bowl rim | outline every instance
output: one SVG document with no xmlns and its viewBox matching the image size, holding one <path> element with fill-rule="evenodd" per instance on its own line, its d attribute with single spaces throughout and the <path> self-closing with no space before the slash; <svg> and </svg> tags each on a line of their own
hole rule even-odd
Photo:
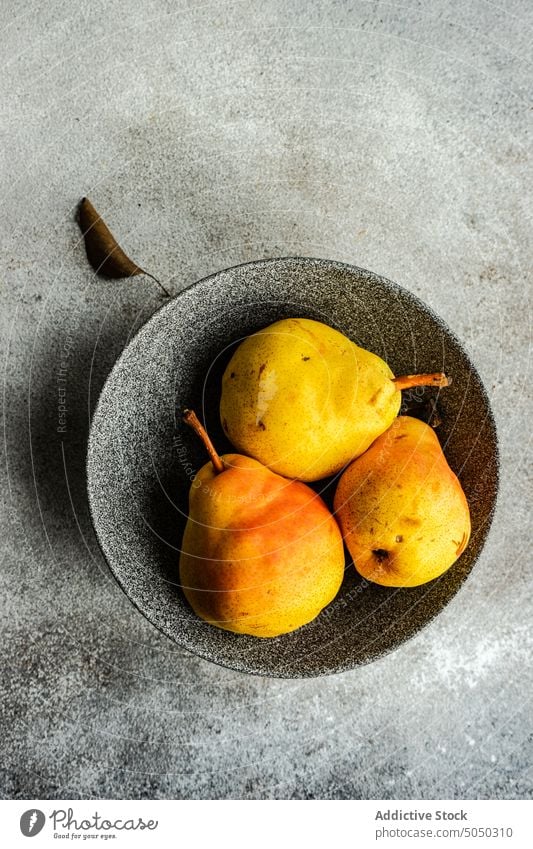
<svg viewBox="0 0 533 849">
<path fill-rule="evenodd" d="M 333 259 L 299 255 L 285 255 L 248 261 L 220 269 L 189 284 L 159 306 L 155 310 L 127 341 L 113 363 L 101 387 L 92 413 L 86 445 L 85 468 L 87 501 L 92 528 L 100 551 L 111 575 L 129 601 L 147 621 L 175 645 L 200 658 L 216 665 L 244 675 L 283 680 L 301 680 L 324 677 L 342 673 L 377 662 L 412 641 L 451 603 L 469 578 L 484 548 L 498 505 L 500 490 L 500 452 L 498 432 L 488 393 L 479 373 L 459 337 L 434 310 L 413 292 L 383 275 L 356 265 Z M 302 263 L 356 272 L 382 283 L 391 290 L 400 293 L 420 309 L 427 313 L 455 344 L 469 365 L 484 401 L 486 412 L 484 422 L 488 427 L 493 440 L 495 474 L 492 503 L 488 514 L 480 530 L 480 548 L 470 569 L 448 601 L 429 616 L 419 628 L 398 643 L 380 652 L 369 660 L 358 663 L 346 661 L 333 668 L 318 672 L 269 672 L 258 669 L 251 671 L 241 665 L 213 657 L 204 650 L 191 647 L 172 636 L 157 622 L 132 598 L 113 568 L 104 548 L 104 543 L 98 532 L 92 498 L 90 467 L 91 445 L 93 441 L 96 421 L 99 415 L 105 391 L 114 373 L 128 349 L 141 333 L 157 320 L 158 315 L 183 295 L 200 286 L 216 280 L 221 275 L 247 267 L 259 267 L 286 262 Z M 438 582 L 442 576 L 438 576 L 433 583 Z"/>
</svg>

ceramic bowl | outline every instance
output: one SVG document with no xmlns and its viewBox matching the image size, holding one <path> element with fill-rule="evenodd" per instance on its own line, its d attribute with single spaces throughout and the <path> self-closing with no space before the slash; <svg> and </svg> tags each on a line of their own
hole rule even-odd
<svg viewBox="0 0 533 849">
<path fill-rule="evenodd" d="M 179 645 L 211 661 L 247 673 L 281 677 L 307 677 L 342 671 L 371 662 L 401 645 L 435 617 L 458 591 L 481 553 L 495 507 L 498 476 L 497 438 L 488 399 L 478 374 L 457 338 L 425 304 L 397 285 L 369 271 L 328 260 L 304 258 L 284 258 L 251 263 L 221 271 L 191 286 L 156 312 L 123 351 L 105 383 L 91 425 L 87 462 L 89 502 L 96 534 L 110 569 L 126 594 L 147 619 Z M 324 321 L 387 361 L 395 374 L 444 371 L 454 378 L 451 387 L 440 391 L 437 401 L 441 423 L 437 432 L 450 466 L 460 478 L 470 506 L 472 521 L 471 543 L 455 565 L 440 578 L 414 589 L 391 589 L 363 582 L 348 558 L 344 581 L 336 599 L 311 623 L 290 634 L 271 639 L 232 634 L 204 623 L 193 613 L 180 590 L 178 568 L 180 545 L 187 514 L 189 486 L 193 475 L 207 460 L 194 434 L 180 421 L 180 410 L 192 406 L 200 413 L 220 453 L 231 450 L 218 421 L 221 375 L 238 341 L 280 318 L 302 316 Z M 335 481 L 327 481 L 314 485 L 331 506 Z"/>
</svg>

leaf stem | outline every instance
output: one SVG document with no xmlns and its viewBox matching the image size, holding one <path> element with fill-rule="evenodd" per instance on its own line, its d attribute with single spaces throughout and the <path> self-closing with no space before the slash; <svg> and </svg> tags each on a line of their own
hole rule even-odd
<svg viewBox="0 0 533 849">
<path fill-rule="evenodd" d="M 157 277 L 148 272 L 143 270 L 143 273 L 148 277 L 155 281 L 159 286 L 167 298 L 172 298 L 172 296 L 170 293 L 161 282 Z"/>
</svg>

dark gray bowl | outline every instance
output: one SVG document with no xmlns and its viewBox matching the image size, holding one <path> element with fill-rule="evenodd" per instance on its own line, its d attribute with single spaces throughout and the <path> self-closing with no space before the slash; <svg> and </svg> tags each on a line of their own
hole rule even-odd
<svg viewBox="0 0 533 849">
<path fill-rule="evenodd" d="M 460 343 L 438 317 L 408 291 L 370 272 L 333 261 L 303 258 L 285 258 L 247 264 L 223 271 L 193 285 L 154 314 L 120 356 L 105 384 L 92 423 L 88 452 L 88 485 L 90 506 L 97 537 L 113 574 L 129 598 L 148 619 L 176 643 L 209 660 L 244 672 L 281 677 L 306 677 L 341 671 L 369 662 L 399 646 L 432 619 L 458 591 L 481 551 L 494 512 L 498 477 L 497 438 L 487 396 L 478 375 Z M 472 540 L 458 562 L 439 579 L 418 588 L 397 590 L 363 583 L 350 563 L 338 597 L 314 622 L 290 634 L 267 640 L 224 632 L 197 619 L 180 591 L 178 571 L 179 549 L 187 513 L 189 480 L 207 459 L 193 434 L 180 421 L 179 410 L 192 405 L 203 417 L 220 453 L 231 449 L 217 420 L 221 375 L 236 341 L 280 318 L 301 315 L 327 322 L 387 361 L 396 374 L 424 371 L 445 371 L 453 377 L 453 385 L 437 397 L 442 423 L 437 431 L 451 467 L 459 475 L 472 511 Z M 334 480 L 314 485 L 331 505 Z"/>
</svg>

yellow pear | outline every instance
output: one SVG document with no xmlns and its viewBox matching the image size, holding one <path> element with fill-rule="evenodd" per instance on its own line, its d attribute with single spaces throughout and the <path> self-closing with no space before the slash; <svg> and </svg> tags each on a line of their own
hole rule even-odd
<svg viewBox="0 0 533 849">
<path fill-rule="evenodd" d="M 253 459 L 237 454 L 218 456 L 199 420 L 192 411 L 186 411 L 184 418 L 203 440 L 211 459 L 197 474 L 191 486 L 189 516 L 184 534 L 180 559 L 180 581 L 186 598 L 198 616 L 221 629 L 262 637 L 273 637 L 292 631 L 313 620 L 336 595 L 343 579 L 345 561 L 343 542 L 337 523 L 320 497 L 303 483 L 283 478 Z"/>
<path fill-rule="evenodd" d="M 402 388 L 418 385 L 447 386 L 447 378 L 442 373 L 394 378 L 392 371 L 380 357 L 358 346 L 341 333 L 320 322 L 303 318 L 291 318 L 278 321 L 244 340 L 236 350 L 223 375 L 220 413 L 223 429 L 237 450 L 253 457 L 279 474 L 304 481 L 314 481 L 335 473 L 366 450 L 376 438 L 392 424 L 400 409 Z"/>
<path fill-rule="evenodd" d="M 378 438 L 369 449 L 346 469 L 339 482 L 334 501 L 335 513 L 357 570 L 364 578 L 384 586 L 409 587 L 420 585 L 441 575 L 457 560 L 468 544 L 471 528 L 468 504 L 459 480 L 449 467 L 434 430 L 423 422 L 408 416 L 400 416 L 393 426 Z"/>
</svg>

